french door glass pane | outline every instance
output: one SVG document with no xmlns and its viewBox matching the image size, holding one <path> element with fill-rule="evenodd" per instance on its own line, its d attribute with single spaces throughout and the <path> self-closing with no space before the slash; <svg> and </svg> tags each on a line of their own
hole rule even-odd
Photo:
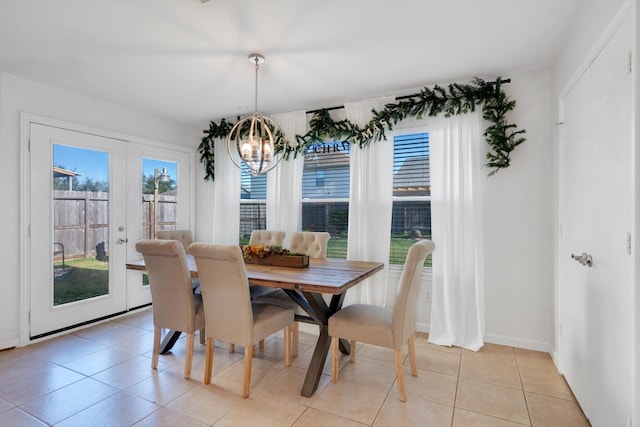
<svg viewBox="0 0 640 427">
<path fill-rule="evenodd" d="M 177 179 L 177 162 L 165 161 L 148 158 L 142 158 L 142 218 L 143 238 L 149 239 L 155 237 L 155 231 L 168 230 L 176 230 L 177 216 L 178 184 Z M 164 170 L 167 174 L 162 174 Z"/>
<path fill-rule="evenodd" d="M 60 305 L 109 294 L 109 259 L 108 255 L 109 217 L 109 153 L 101 151 L 53 144 L 53 206 L 54 226 L 53 235 L 54 305 Z"/>
</svg>

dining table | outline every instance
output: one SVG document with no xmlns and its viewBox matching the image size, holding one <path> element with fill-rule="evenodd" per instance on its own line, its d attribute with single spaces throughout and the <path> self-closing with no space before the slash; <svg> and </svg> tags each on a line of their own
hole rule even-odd
<svg viewBox="0 0 640 427">
<path fill-rule="evenodd" d="M 355 286 L 384 268 L 384 263 L 330 258 L 310 258 L 308 267 L 301 268 L 245 263 L 249 285 L 281 289 L 296 303 L 302 308 L 305 314 L 296 314 L 294 320 L 319 325 L 319 333 L 300 394 L 310 398 L 317 389 L 330 347 L 330 338 L 328 334 L 328 318 L 342 308 L 347 290 Z M 161 353 L 169 351 L 180 335 L 179 330 L 166 335 L 161 346 Z M 187 254 L 187 261 L 192 277 L 197 278 L 198 274 L 194 258 Z M 145 271 L 144 260 L 130 262 L 126 264 L 128 269 Z M 350 354 L 349 341 L 340 339 L 340 351 L 345 354 Z M 326 301 L 322 294 L 330 296 L 330 301 Z"/>
</svg>

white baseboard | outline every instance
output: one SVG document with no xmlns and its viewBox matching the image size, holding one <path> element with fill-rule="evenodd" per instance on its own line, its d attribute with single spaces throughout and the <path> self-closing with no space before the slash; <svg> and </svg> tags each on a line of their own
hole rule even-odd
<svg viewBox="0 0 640 427">
<path fill-rule="evenodd" d="M 2 350 L 9 349 L 14 347 L 18 347 L 19 343 L 19 340 L 17 339 L 11 339 L 13 340 L 0 341 L 0 351 Z"/>
<path fill-rule="evenodd" d="M 525 349 L 545 352 L 550 353 L 557 367 L 557 356 L 549 343 L 523 339 L 491 334 L 485 334 L 484 340 L 488 343 L 510 346 Z M 416 332 L 421 332 L 428 333 L 430 325 L 429 323 L 416 323 Z"/>
<path fill-rule="evenodd" d="M 490 343 L 515 347 L 525 349 L 545 352 L 550 353 L 552 352 L 551 344 L 537 341 L 518 338 L 508 337 L 499 335 L 489 334 L 485 334 L 485 342 Z"/>
</svg>

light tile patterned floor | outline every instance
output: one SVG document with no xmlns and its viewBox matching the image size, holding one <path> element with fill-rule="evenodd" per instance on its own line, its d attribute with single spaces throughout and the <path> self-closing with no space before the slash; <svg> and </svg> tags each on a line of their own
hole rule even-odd
<svg viewBox="0 0 640 427">
<path fill-rule="evenodd" d="M 214 376 L 210 385 L 203 385 L 204 349 L 197 339 L 191 380 L 183 380 L 184 339 L 180 339 L 170 354 L 161 356 L 158 371 L 151 370 L 152 327 L 151 312 L 147 310 L 26 347 L 0 352 L 0 426 L 210 426 L 293 426 L 297 427 L 414 426 L 448 427 L 583 426 L 589 425 L 562 376 L 557 371 L 549 354 L 489 344 L 478 352 L 436 346 L 428 343 L 426 334 L 419 334 L 416 346 L 419 377 L 412 377 L 406 367 L 408 401 L 402 404 L 397 397 L 392 351 L 365 345 L 358 345 L 356 364 L 350 364 L 347 356 L 341 356 L 340 381 L 334 385 L 330 379 L 330 361 L 326 365 L 318 390 L 311 398 L 302 397 L 299 393 L 315 339 L 315 327 L 302 324 L 300 354 L 288 369 L 284 367 L 281 334 L 269 338 L 263 350 L 257 349 L 253 365 L 251 395 L 247 400 L 240 397 L 243 373 L 242 348 L 231 354 L 224 343 L 215 345 Z"/>
</svg>

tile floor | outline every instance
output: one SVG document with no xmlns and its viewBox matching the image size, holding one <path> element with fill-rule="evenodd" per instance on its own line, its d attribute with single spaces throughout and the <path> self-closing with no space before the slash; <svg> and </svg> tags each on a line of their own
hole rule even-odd
<svg viewBox="0 0 640 427">
<path fill-rule="evenodd" d="M 412 378 L 406 361 L 407 403 L 400 402 L 396 390 L 392 351 L 365 345 L 358 346 L 356 364 L 349 364 L 347 356 L 341 356 L 340 381 L 334 385 L 330 379 L 330 361 L 326 365 L 318 390 L 311 398 L 301 397 L 299 392 L 315 339 L 313 326 L 302 324 L 300 354 L 288 369 L 284 367 L 282 335 L 270 337 L 263 350 L 257 350 L 253 365 L 251 395 L 246 401 L 240 396 L 243 372 L 242 348 L 231 354 L 224 343 L 216 343 L 214 359 L 214 376 L 210 385 L 203 385 L 204 349 L 197 339 L 191 380 L 183 380 L 184 338 L 180 339 L 171 354 L 160 356 L 158 371 L 151 370 L 150 361 L 153 337 L 151 311 L 147 310 L 29 346 L 0 352 L 0 426 L 200 426 L 330 426 L 334 427 L 379 426 L 497 426 L 585 426 L 589 424 L 548 354 L 509 347 L 487 344 L 479 353 L 427 344 L 426 334 L 419 334 L 416 346 L 419 375 Z"/>
</svg>

